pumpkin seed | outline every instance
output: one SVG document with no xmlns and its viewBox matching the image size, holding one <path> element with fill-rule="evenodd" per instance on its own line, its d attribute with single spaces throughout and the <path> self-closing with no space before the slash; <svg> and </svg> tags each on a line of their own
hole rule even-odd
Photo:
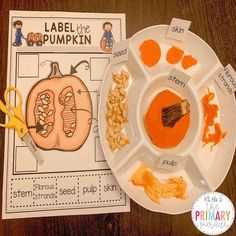
<svg viewBox="0 0 236 236">
<path fill-rule="evenodd" d="M 115 127 L 113 130 L 113 131 L 115 134 L 119 132 L 119 130 Z"/>
<path fill-rule="evenodd" d="M 117 86 L 115 87 L 119 89 L 122 88 L 122 84 L 118 84 L 119 85 L 115 85 Z"/>
<path fill-rule="evenodd" d="M 119 91 L 122 96 L 125 96 L 125 92 L 123 88 L 120 88 Z"/>
<path fill-rule="evenodd" d="M 119 132 L 116 138 L 116 141 L 119 142 L 121 138 L 120 134 Z"/>
<path fill-rule="evenodd" d="M 109 110 L 107 114 L 107 117 L 111 117 L 113 113 L 112 110 Z"/>
<path fill-rule="evenodd" d="M 46 123 L 43 127 L 44 130 L 47 130 L 48 126 Z"/>
<path fill-rule="evenodd" d="M 119 84 L 120 82 L 121 84 L 121 78 L 117 77 L 119 76 L 114 75 L 113 78 L 114 81 Z"/>
<path fill-rule="evenodd" d="M 65 135 L 68 137 L 72 137 L 74 133 L 70 131 L 71 132 L 69 132 Z"/>
<path fill-rule="evenodd" d="M 38 106 L 38 110 L 41 112 L 44 112 L 44 110 L 42 106 Z"/>
<path fill-rule="evenodd" d="M 122 69 L 121 72 L 121 77 L 126 77 L 124 78 L 129 79 L 129 75 L 126 71 Z"/>
<path fill-rule="evenodd" d="M 108 125 L 111 126 L 113 125 L 113 122 L 111 118 L 109 118 L 108 121 Z"/>
<path fill-rule="evenodd" d="M 113 137 L 114 134 L 113 129 L 110 125 L 108 128 L 108 133 L 110 137 Z"/>
<path fill-rule="evenodd" d="M 43 120 L 39 120 L 39 124 L 43 126 L 44 124 L 45 126 L 45 122 Z"/>
<path fill-rule="evenodd" d="M 119 114 L 117 117 L 117 121 L 121 123 L 123 122 L 123 120 L 121 116 Z"/>
<path fill-rule="evenodd" d="M 70 97 L 66 97 L 65 100 L 65 102 L 68 102 L 70 99 Z"/>
<path fill-rule="evenodd" d="M 129 83 L 128 79 L 126 79 L 124 83 L 124 88 L 127 88 Z"/>
<path fill-rule="evenodd" d="M 128 115 L 127 114 L 127 110 L 123 110 L 122 113 L 122 115 L 123 119 L 127 119 Z"/>
<path fill-rule="evenodd" d="M 39 115 L 40 120 L 43 120 L 44 122 L 45 118 L 45 117 L 41 115 Z"/>
<path fill-rule="evenodd" d="M 45 99 L 46 95 L 44 94 L 40 96 L 41 101 L 42 100 Z"/>
<path fill-rule="evenodd" d="M 126 139 L 121 139 L 119 143 L 122 147 L 123 146 L 126 144 Z"/>
<path fill-rule="evenodd" d="M 107 107 L 110 111 L 112 109 L 112 105 L 113 104 L 109 103 L 109 100 L 107 103 Z"/>
<path fill-rule="evenodd" d="M 75 128 L 76 124 L 77 123 L 72 123 L 70 126 L 70 128 Z"/>
<path fill-rule="evenodd" d="M 51 116 L 53 114 L 53 110 L 52 110 L 48 112 L 47 116 Z"/>
<path fill-rule="evenodd" d="M 116 145 L 118 149 L 121 149 L 122 147 L 118 142 Z"/>
<path fill-rule="evenodd" d="M 120 131 L 124 129 L 124 124 L 128 121 L 127 104 L 127 93 L 124 88 L 127 88 L 129 84 L 129 76 L 127 72 L 123 70 L 122 69 L 120 74 L 117 74 L 113 73 L 112 76 L 113 80 L 116 84 L 111 85 L 109 91 L 107 103 L 107 114 L 106 112 L 107 123 L 106 138 L 110 147 L 111 151 L 113 152 L 118 149 L 121 149 L 125 144 L 129 143 L 129 141 L 124 133 Z"/>
<path fill-rule="evenodd" d="M 44 130 L 40 132 L 42 133 L 40 134 L 45 135 L 48 131 L 47 130 Z"/>
<path fill-rule="evenodd" d="M 71 92 L 69 92 L 64 96 L 69 97 L 73 96 L 73 93 Z"/>
<path fill-rule="evenodd" d="M 48 100 L 47 102 L 44 98 L 42 101 L 42 102 L 44 105 L 48 105 Z"/>
</svg>

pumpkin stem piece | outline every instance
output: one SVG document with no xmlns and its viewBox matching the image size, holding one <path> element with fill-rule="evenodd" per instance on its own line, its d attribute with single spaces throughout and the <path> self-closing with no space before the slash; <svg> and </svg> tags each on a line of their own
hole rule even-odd
<svg viewBox="0 0 236 236">
<path fill-rule="evenodd" d="M 54 78 L 59 78 L 63 77 L 62 73 L 60 71 L 58 62 L 53 62 L 51 65 L 51 74 L 49 75 L 49 79 Z"/>
</svg>

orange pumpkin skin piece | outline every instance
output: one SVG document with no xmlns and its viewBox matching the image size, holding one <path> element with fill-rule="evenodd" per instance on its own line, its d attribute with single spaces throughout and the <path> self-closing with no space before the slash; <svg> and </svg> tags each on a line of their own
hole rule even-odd
<svg viewBox="0 0 236 236">
<path fill-rule="evenodd" d="M 176 64 L 180 62 L 183 56 L 184 52 L 182 49 L 175 46 L 172 46 L 168 51 L 166 55 L 166 59 L 169 64 Z"/>
<path fill-rule="evenodd" d="M 156 96 L 150 105 L 145 117 L 145 124 L 147 132 L 153 144 L 160 148 L 171 148 L 177 146 L 184 138 L 186 134 L 190 124 L 190 113 L 184 116 L 176 123 L 174 127 L 167 127 L 163 126 L 162 121 L 162 109 L 171 105 L 181 102 L 181 98 L 172 92 L 168 90 L 164 90 L 156 95 Z"/>
<path fill-rule="evenodd" d="M 148 66 L 148 67 L 152 67 L 156 65 L 159 61 L 161 56 L 161 50 L 159 44 L 155 41 L 151 39 L 143 42 L 140 47 L 140 56 L 144 64 Z"/>
<path fill-rule="evenodd" d="M 30 93 L 27 100 L 26 113 L 26 120 L 27 126 L 36 126 L 37 123 L 43 121 L 44 133 L 40 132 L 36 132 L 36 129 L 29 129 L 29 132 L 36 144 L 41 148 L 47 150 L 56 149 L 66 151 L 73 151 L 79 149 L 85 142 L 89 134 L 91 125 L 88 121 L 92 115 L 92 102 L 89 93 L 84 92 L 80 94 L 76 92 L 79 90 L 84 91 L 88 91 L 82 80 L 75 76 L 71 75 L 63 75 L 65 76 L 60 75 L 56 75 L 46 79 L 41 80 L 35 84 Z M 87 112 L 80 110 L 73 112 L 71 108 L 72 106 L 78 109 L 85 109 L 89 111 Z M 54 67 L 54 71 L 59 69 Z M 44 97 L 47 93 L 48 98 Z M 74 92 L 72 96 L 70 92 Z M 40 99 L 41 96 L 44 99 Z"/>
<path fill-rule="evenodd" d="M 193 66 L 197 64 L 197 60 L 193 57 L 190 55 L 185 55 L 183 58 L 182 62 L 182 66 L 184 69 L 188 69 L 188 68 Z"/>
</svg>

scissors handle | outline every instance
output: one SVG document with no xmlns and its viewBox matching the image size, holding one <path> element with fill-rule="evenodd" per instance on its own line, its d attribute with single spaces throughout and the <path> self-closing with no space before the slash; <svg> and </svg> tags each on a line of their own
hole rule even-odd
<svg viewBox="0 0 236 236">
<path fill-rule="evenodd" d="M 16 117 L 22 121 L 22 122 L 26 122 L 25 121 L 22 110 L 22 96 L 19 90 L 16 88 L 12 86 L 9 86 L 5 91 L 4 93 L 4 97 L 7 107 L 11 109 L 14 113 L 15 117 Z M 18 104 L 15 106 L 12 105 L 9 101 L 9 95 L 11 91 L 15 91 L 17 95 L 19 98 Z"/>
<path fill-rule="evenodd" d="M 2 112 L 3 112 L 9 116 L 10 118 L 12 116 L 11 112 L 9 110 L 2 101 L 1 99 L 0 101 L 0 110 L 2 110 Z"/>
<path fill-rule="evenodd" d="M 19 91 L 14 87 L 8 87 L 5 92 L 4 95 L 6 106 L 0 99 L 0 110 L 2 110 L 9 118 L 9 120 L 7 124 L 0 124 L 0 127 L 8 128 L 12 128 L 15 129 L 18 134 L 20 138 L 24 138 L 27 133 L 28 133 L 28 129 L 25 122 L 22 110 L 22 97 Z M 9 95 L 10 91 L 15 91 L 19 97 L 19 104 L 15 107 L 11 105 L 8 98 L 8 93 Z"/>
<path fill-rule="evenodd" d="M 8 115 L 9 118 L 13 117 L 12 116 L 12 115 L 8 109 L 6 107 L 4 103 L 3 105 L 3 103 L 0 99 L 0 110 L 1 110 L 7 115 Z M 8 124 L 4 124 L 0 123 L 0 127 L 10 128 L 14 128 L 12 124 L 9 122 Z"/>
</svg>

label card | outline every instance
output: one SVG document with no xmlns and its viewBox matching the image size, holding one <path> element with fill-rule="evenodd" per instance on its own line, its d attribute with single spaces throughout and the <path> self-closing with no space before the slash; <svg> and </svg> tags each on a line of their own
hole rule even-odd
<svg viewBox="0 0 236 236">
<path fill-rule="evenodd" d="M 217 78 L 216 80 L 220 87 L 223 91 L 225 95 L 233 95 L 236 90 L 236 73 L 233 68 L 229 63 L 224 69 L 220 70 L 217 76 Z"/>
<path fill-rule="evenodd" d="M 175 88 L 175 89 L 180 91 L 184 89 L 188 83 L 191 78 L 191 77 L 184 73 L 176 69 L 172 69 L 174 70 L 171 70 L 170 74 L 169 74 L 167 79 L 170 84 L 171 87 Z"/>
<path fill-rule="evenodd" d="M 182 165 L 183 163 L 183 157 L 175 155 L 168 154 L 167 156 L 167 154 L 162 156 L 161 156 L 157 164 L 156 163 L 156 167 L 160 169 L 164 169 L 172 171 L 178 170 Z"/>
<path fill-rule="evenodd" d="M 184 41 L 189 29 L 190 25 L 191 25 L 191 21 L 179 19 L 177 18 L 172 18 L 171 25 L 170 23 L 169 29 L 167 33 L 167 38 L 173 39 L 181 41 Z"/>
<path fill-rule="evenodd" d="M 128 50 L 129 40 L 125 40 L 114 44 L 113 46 L 111 58 L 111 62 L 112 64 L 116 64 L 121 62 L 129 60 L 128 59 Z"/>
</svg>

